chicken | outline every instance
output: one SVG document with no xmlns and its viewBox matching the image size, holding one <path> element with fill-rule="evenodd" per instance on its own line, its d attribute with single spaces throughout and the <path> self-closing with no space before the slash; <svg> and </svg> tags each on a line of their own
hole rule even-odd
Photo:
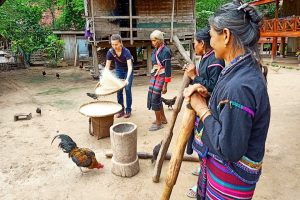
<svg viewBox="0 0 300 200">
<path fill-rule="evenodd" d="M 161 147 L 162 141 L 160 143 L 156 145 L 153 149 L 153 155 L 151 160 L 151 164 L 152 163 L 157 160 L 157 157 L 159 153 Z"/>
<path fill-rule="evenodd" d="M 58 146 L 62 149 L 64 153 L 68 153 L 72 160 L 80 169 L 83 172 L 81 168 L 82 167 L 90 169 L 94 169 L 95 168 L 99 169 L 104 167 L 104 165 L 103 165 L 96 160 L 95 153 L 91 150 L 87 148 L 78 148 L 76 144 L 72 139 L 72 138 L 67 135 L 63 134 L 60 134 L 56 136 L 52 139 L 51 145 L 57 137 L 62 140 L 61 141 Z"/>
<path fill-rule="evenodd" d="M 164 105 L 165 103 L 168 107 L 170 110 L 170 108 L 173 109 L 172 106 L 174 105 L 177 98 L 177 96 L 176 96 L 172 99 L 166 99 L 162 97 L 161 98 L 163 103 L 164 101 Z"/>
<path fill-rule="evenodd" d="M 60 74 L 58 73 L 56 73 L 56 78 L 59 79 L 60 78 Z"/>
<path fill-rule="evenodd" d="M 37 113 L 41 115 L 41 108 L 38 107 L 36 110 L 36 114 Z"/>
<path fill-rule="evenodd" d="M 43 70 L 42 74 L 45 78 L 46 75 L 46 72 L 44 71 Z"/>
</svg>

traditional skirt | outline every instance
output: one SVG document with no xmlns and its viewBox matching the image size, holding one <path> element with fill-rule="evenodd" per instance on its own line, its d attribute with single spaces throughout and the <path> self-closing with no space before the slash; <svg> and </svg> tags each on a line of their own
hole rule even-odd
<svg viewBox="0 0 300 200">
<path fill-rule="evenodd" d="M 204 199 L 218 200 L 241 199 L 252 199 L 256 185 L 257 184 L 248 184 L 244 182 L 239 179 L 225 166 L 220 162 L 214 158 L 210 156 L 203 159 L 201 166 L 201 173 L 199 176 L 198 183 L 197 200 Z"/>
<path fill-rule="evenodd" d="M 163 86 L 165 82 L 165 75 L 156 75 L 158 76 L 151 75 L 151 79 L 150 80 L 148 93 L 147 106 L 149 110 L 151 109 L 155 111 L 159 111 L 160 110 L 162 106 L 161 93 Z"/>
</svg>

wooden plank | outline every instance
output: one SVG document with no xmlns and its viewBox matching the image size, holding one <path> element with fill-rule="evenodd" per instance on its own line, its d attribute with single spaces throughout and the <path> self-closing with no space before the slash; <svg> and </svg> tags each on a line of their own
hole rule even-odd
<svg viewBox="0 0 300 200">
<path fill-rule="evenodd" d="M 261 32 L 260 35 L 262 37 L 300 37 L 300 31 L 294 31 L 289 32 Z"/>
<path fill-rule="evenodd" d="M 277 1 L 275 0 L 255 0 L 257 1 L 253 1 L 249 3 L 249 4 L 253 6 L 257 6 L 265 4 L 273 3 Z"/>
</svg>

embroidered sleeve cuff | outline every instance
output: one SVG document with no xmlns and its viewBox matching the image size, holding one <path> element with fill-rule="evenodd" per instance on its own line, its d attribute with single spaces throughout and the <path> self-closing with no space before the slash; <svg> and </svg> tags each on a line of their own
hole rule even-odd
<svg viewBox="0 0 300 200">
<path fill-rule="evenodd" d="M 171 77 L 167 77 L 164 79 L 166 80 L 164 81 L 168 83 L 171 82 Z"/>
</svg>

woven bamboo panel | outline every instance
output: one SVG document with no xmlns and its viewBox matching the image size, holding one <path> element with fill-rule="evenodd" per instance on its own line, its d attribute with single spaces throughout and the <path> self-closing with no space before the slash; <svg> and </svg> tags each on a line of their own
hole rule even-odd
<svg viewBox="0 0 300 200">
<path fill-rule="evenodd" d="M 171 18 L 172 12 L 172 0 L 153 0 L 151 1 L 137 0 L 136 7 L 138 16 L 170 16 Z M 175 10 L 174 8 L 175 13 L 175 17 L 180 17 L 193 18 L 194 8 L 194 4 L 189 0 L 176 0 L 175 3 Z"/>
<path fill-rule="evenodd" d="M 118 0 L 95 0 L 94 3 L 95 1 L 94 6 L 95 6 L 94 9 L 98 11 L 109 11 L 115 9 L 116 5 L 116 1 Z"/>
</svg>

